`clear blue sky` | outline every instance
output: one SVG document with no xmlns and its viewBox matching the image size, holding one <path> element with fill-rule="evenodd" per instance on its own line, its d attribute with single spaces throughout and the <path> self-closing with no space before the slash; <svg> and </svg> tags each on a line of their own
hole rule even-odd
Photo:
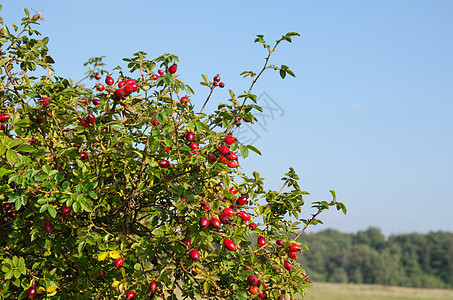
<svg viewBox="0 0 453 300">
<path fill-rule="evenodd" d="M 238 75 L 244 70 L 259 69 L 265 56 L 264 48 L 252 42 L 256 34 L 263 34 L 271 42 L 290 30 L 302 34 L 291 44 L 284 44 L 275 55 L 272 63 L 289 65 L 298 77 L 281 80 L 277 73 L 267 72 L 254 90 L 256 94 L 267 93 L 286 114 L 268 119 L 265 126 L 255 128 L 261 138 L 253 143 L 263 151 L 263 159 L 253 156 L 241 164 L 246 172 L 257 170 L 268 180 L 267 188 L 280 189 L 280 177 L 292 166 L 300 174 L 302 187 L 313 194 L 306 198 L 307 202 L 330 199 L 329 189 L 336 190 L 338 197 L 349 209 L 348 215 L 330 212 L 323 219 L 326 224 L 318 229 L 334 228 L 351 233 L 374 225 L 381 228 L 385 234 L 444 230 L 453 232 L 453 157 L 453 1 L 148 1 L 34 1 L 4 1 L 1 15 L 7 23 L 20 20 L 25 6 L 42 12 L 46 22 L 38 29 L 51 39 L 49 46 L 59 74 L 79 80 L 84 74 L 83 64 L 89 57 L 105 55 L 110 69 L 122 63 L 120 59 L 142 49 L 152 57 L 168 52 L 180 56 L 179 70 L 183 80 L 197 90 L 193 102 L 201 105 L 208 93 L 199 85 L 201 72 L 211 77 L 219 73 L 227 86 L 240 93 L 249 83 Z M 213 103 L 227 99 L 227 88 L 216 93 Z"/>
</svg>

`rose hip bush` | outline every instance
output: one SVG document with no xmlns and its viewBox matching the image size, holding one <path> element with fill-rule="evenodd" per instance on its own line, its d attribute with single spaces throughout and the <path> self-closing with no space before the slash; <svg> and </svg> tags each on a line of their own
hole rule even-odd
<svg viewBox="0 0 453 300">
<path fill-rule="evenodd" d="M 258 149 L 235 138 L 235 129 L 243 122 L 257 122 L 253 112 L 263 111 L 251 91 L 258 78 L 267 69 L 278 70 L 282 78 L 293 73 L 287 66 L 270 65 L 269 60 L 279 44 L 299 34 L 289 32 L 270 47 L 259 34 L 255 41 L 262 44 L 267 52 L 265 64 L 258 73 L 248 71 L 241 74 L 252 79 L 249 91 L 237 95 L 230 89 L 230 98 L 210 114 L 203 111 L 212 94 L 219 88 L 228 87 L 217 74 L 211 80 L 204 75 L 201 84 L 210 90 L 205 102 L 194 96 L 194 90 L 182 81 L 176 55 L 166 54 L 150 60 L 142 51 L 125 60 L 127 67 L 106 70 L 101 58 L 90 58 L 86 78 L 79 83 L 55 75 L 47 47 L 48 37 L 42 38 L 34 28 L 42 18 L 26 10 L 21 26 L 3 27 L 0 38 L 0 200 L 2 204 L 0 219 L 0 299 L 150 299 L 202 298 L 217 299 L 288 299 L 296 294 L 304 295 L 310 282 L 303 268 L 295 261 L 299 252 L 309 250 L 298 239 L 308 226 L 319 224 L 318 214 L 332 206 L 346 212 L 344 205 L 336 200 L 332 190 L 333 200 L 314 202 L 308 219 L 299 218 L 304 202 L 297 176 L 292 168 L 283 178 L 282 188 L 278 191 L 264 191 L 262 178 L 256 171 L 248 175 L 241 169 L 241 161 Z"/>
</svg>

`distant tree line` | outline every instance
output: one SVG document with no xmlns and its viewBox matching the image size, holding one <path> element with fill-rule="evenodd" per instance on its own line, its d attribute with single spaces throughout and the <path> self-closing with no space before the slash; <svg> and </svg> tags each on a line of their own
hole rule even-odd
<svg viewBox="0 0 453 300">
<path fill-rule="evenodd" d="M 453 288 L 453 233 L 443 232 L 433 232 L 426 234 L 417 233 L 392 235 L 386 239 L 378 228 L 372 227 L 366 230 L 353 234 L 342 233 L 335 230 L 326 230 L 321 232 L 302 235 L 299 240 L 308 246 L 312 251 L 304 253 L 299 259 L 310 276 L 312 281 L 317 281 L 343 283 L 359 283 L 414 287 L 437 288 Z"/>
</svg>

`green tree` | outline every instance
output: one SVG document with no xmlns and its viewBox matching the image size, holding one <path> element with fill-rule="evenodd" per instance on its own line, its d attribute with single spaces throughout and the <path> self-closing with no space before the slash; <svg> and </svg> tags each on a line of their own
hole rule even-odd
<svg viewBox="0 0 453 300">
<path fill-rule="evenodd" d="M 334 191 L 332 201 L 313 202 L 314 213 L 308 220 L 300 217 L 306 193 L 299 186 L 298 177 L 292 168 L 283 177 L 283 188 L 278 191 L 265 191 L 262 177 L 256 172 L 244 173 L 237 165 L 252 152 L 260 153 L 254 146 L 244 144 L 234 138 L 235 128 L 242 122 L 255 122 L 254 112 L 262 110 L 251 89 L 266 69 L 278 70 L 282 78 L 295 74 L 286 66 L 271 65 L 269 59 L 281 42 L 290 42 L 298 33 L 288 32 L 270 46 L 260 34 L 254 41 L 264 46 L 268 56 L 259 72 L 248 71 L 241 74 L 251 79 L 249 90 L 237 95 L 230 89 L 230 99 L 209 114 L 203 111 L 212 94 L 224 85 L 216 75 L 211 81 L 205 74 L 201 83 L 211 92 L 201 108 L 192 104 L 194 90 L 182 81 L 176 55 L 166 54 L 150 60 L 143 51 L 125 59 L 128 68 L 106 69 L 101 57 L 89 59 L 86 79 L 78 83 L 55 74 L 47 47 L 48 39 L 34 29 L 41 17 L 26 10 L 20 26 L 3 26 L 0 37 L 0 113 L 0 195 L 3 206 L 0 218 L 1 299 L 47 298 L 58 299 L 128 299 L 160 296 L 165 299 L 187 298 L 244 299 L 259 293 L 261 298 L 305 293 L 308 283 L 302 266 L 287 256 L 288 249 L 298 250 L 306 246 L 288 237 L 318 222 L 318 214 L 332 206 L 346 212 L 344 205 L 336 200 Z M 260 235 L 258 243 L 252 245 L 249 239 L 251 232 Z M 254 275 L 260 283 L 258 288 L 255 280 L 247 280 Z"/>
</svg>

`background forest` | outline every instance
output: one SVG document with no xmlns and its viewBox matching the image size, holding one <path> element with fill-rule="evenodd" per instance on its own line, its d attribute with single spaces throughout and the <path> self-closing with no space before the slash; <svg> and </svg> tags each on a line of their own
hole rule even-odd
<svg viewBox="0 0 453 300">
<path fill-rule="evenodd" d="M 427 234 L 416 233 L 392 235 L 386 238 L 378 228 L 370 227 L 369 229 L 353 234 L 344 233 L 334 230 L 327 230 L 302 236 L 299 241 L 305 243 L 311 250 L 298 259 L 303 262 L 312 281 L 321 281 L 325 282 L 378 284 L 399 286 L 435 288 L 453 288 L 453 233 L 443 232 L 431 232 Z"/>
</svg>

